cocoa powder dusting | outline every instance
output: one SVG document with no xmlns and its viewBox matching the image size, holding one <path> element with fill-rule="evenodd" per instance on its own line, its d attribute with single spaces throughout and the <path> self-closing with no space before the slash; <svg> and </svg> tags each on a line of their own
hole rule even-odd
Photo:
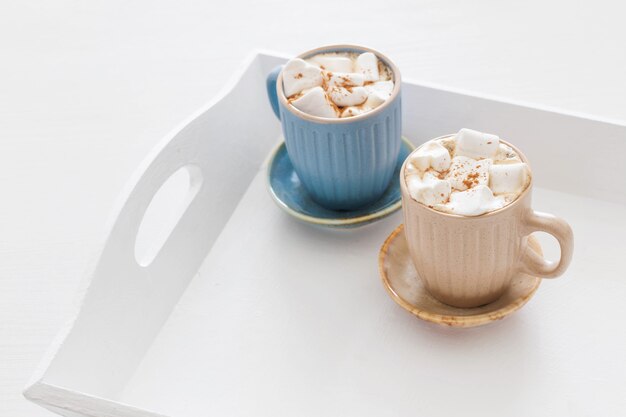
<svg viewBox="0 0 626 417">
<path fill-rule="evenodd" d="M 467 177 L 462 182 L 468 189 L 479 183 L 478 179 L 479 175 L 478 173 L 471 173 L 467 175 Z"/>
</svg>

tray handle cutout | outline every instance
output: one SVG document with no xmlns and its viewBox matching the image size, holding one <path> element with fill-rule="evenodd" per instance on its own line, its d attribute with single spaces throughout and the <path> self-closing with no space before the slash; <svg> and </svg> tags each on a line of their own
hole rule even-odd
<svg viewBox="0 0 626 417">
<path fill-rule="evenodd" d="M 202 174 L 200 168 L 194 165 L 186 165 L 174 172 L 161 186 L 152 198 L 140 223 L 135 240 L 134 252 L 137 263 L 143 267 L 149 266 L 157 256 L 174 229 L 199 191 L 203 181 Z"/>
</svg>

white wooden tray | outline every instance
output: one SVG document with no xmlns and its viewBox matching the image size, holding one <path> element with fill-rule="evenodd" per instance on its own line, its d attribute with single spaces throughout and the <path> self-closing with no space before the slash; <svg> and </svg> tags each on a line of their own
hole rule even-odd
<svg viewBox="0 0 626 417">
<path fill-rule="evenodd" d="M 264 159 L 279 138 L 280 128 L 267 103 L 264 76 L 285 58 L 272 53 L 256 53 L 220 98 L 200 110 L 157 147 L 130 182 L 113 217 L 99 260 L 86 276 L 75 317 L 63 329 L 25 392 L 27 398 L 65 416 L 363 416 L 462 415 L 501 416 L 613 415 L 626 408 L 626 337 L 622 320 L 626 317 L 624 266 L 626 222 L 626 126 L 411 82 L 403 84 L 404 132 L 415 144 L 466 127 L 494 132 L 519 146 L 531 160 L 536 178 L 535 208 L 565 217 L 574 227 L 577 247 L 571 267 L 563 278 L 544 282 L 531 302 L 513 317 L 487 327 L 468 330 L 445 329 L 419 321 L 389 299 L 378 278 L 377 254 L 382 241 L 401 222 L 399 214 L 361 229 L 346 231 L 318 229 L 295 221 L 274 205 L 265 188 Z M 154 194 L 173 175 L 156 198 L 140 225 Z M 548 256 L 556 256 L 550 241 L 543 239 Z"/>
</svg>

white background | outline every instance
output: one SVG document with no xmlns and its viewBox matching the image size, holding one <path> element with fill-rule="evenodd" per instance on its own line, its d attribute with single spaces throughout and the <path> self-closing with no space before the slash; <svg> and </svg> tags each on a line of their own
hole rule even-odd
<svg viewBox="0 0 626 417">
<path fill-rule="evenodd" d="M 375 47 L 395 60 L 405 77 L 616 120 L 626 120 L 626 26 L 623 21 L 626 11 L 620 2 L 528 1 L 380 1 L 376 2 L 334 1 L 297 2 L 285 0 L 267 2 L 219 1 L 123 1 L 100 2 L 58 1 L 0 1 L 0 417 L 45 416 L 50 413 L 25 401 L 19 393 L 69 311 L 75 290 L 85 266 L 98 254 L 102 227 L 120 189 L 148 150 L 181 120 L 212 98 L 254 47 L 295 54 L 323 44 L 354 43 Z"/>
</svg>

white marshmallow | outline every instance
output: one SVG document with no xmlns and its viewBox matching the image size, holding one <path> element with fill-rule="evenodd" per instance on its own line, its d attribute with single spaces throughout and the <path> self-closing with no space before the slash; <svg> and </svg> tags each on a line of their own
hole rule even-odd
<svg viewBox="0 0 626 417">
<path fill-rule="evenodd" d="M 303 60 L 298 58 L 294 58 L 287 63 L 284 68 L 282 73 L 284 91 L 286 96 L 290 97 L 303 91 L 303 90 L 322 85 L 322 71 L 314 65 L 309 64 Z"/>
<path fill-rule="evenodd" d="M 393 81 L 384 81 L 366 85 L 364 87 L 368 95 L 366 101 L 359 106 L 351 106 L 344 108 L 340 117 L 350 117 L 365 113 L 374 109 L 383 104 L 390 96 L 391 92 L 393 89 Z M 381 84 L 378 86 L 375 84 Z"/>
<path fill-rule="evenodd" d="M 520 156 L 512 147 L 500 142 L 499 137 L 463 128 L 457 135 L 431 141 L 423 145 L 410 157 L 405 166 L 405 176 L 411 196 L 419 202 L 439 211 L 466 216 L 478 216 L 504 207 L 515 200 L 529 184 L 531 175 L 528 165 L 522 162 Z M 450 192 L 436 193 L 444 188 L 446 182 Z M 437 155 L 443 155 L 442 159 L 437 159 Z"/>
<path fill-rule="evenodd" d="M 349 86 L 363 86 L 365 79 L 364 75 L 359 73 L 344 73 L 336 72 L 332 73 L 325 73 L 331 75 L 328 78 L 328 87 L 336 86 L 340 86 L 344 87 Z"/>
<path fill-rule="evenodd" d="M 449 171 L 446 177 L 450 182 L 454 189 L 463 191 L 478 185 L 489 185 L 489 171 L 492 164 L 492 159 L 475 160 L 464 156 L 457 156 L 452 159 Z"/>
<path fill-rule="evenodd" d="M 439 143 L 447 149 L 450 154 L 450 155 L 454 155 L 455 153 L 456 142 L 454 138 L 455 137 L 444 137 L 446 138 L 438 139 L 437 142 Z"/>
<path fill-rule="evenodd" d="M 369 94 L 376 92 L 387 94 L 388 98 L 391 94 L 394 87 L 394 82 L 390 80 L 385 81 L 378 81 L 371 84 L 366 85 L 366 89 L 367 89 Z"/>
<path fill-rule="evenodd" d="M 321 67 L 321 69 L 332 72 L 338 72 L 349 73 L 354 72 L 353 63 L 351 59 L 347 57 L 343 56 L 331 55 L 325 55 L 323 54 L 312 57 L 309 61 Z"/>
<path fill-rule="evenodd" d="M 502 143 L 499 144 L 498 150 L 494 158 L 494 161 L 507 163 L 514 162 L 522 162 L 518 154 L 510 147 Z"/>
<path fill-rule="evenodd" d="M 499 136 L 484 133 L 469 129 L 463 128 L 456 134 L 456 148 L 455 153 L 459 156 L 464 156 L 474 158 L 493 158 L 498 150 L 499 144 Z"/>
<path fill-rule="evenodd" d="M 383 81 L 370 84 L 366 85 L 365 87 L 368 93 L 368 98 L 365 104 L 370 110 L 375 108 L 379 106 L 385 102 L 391 95 L 394 86 L 392 81 Z"/>
<path fill-rule="evenodd" d="M 306 113 L 315 116 L 330 118 L 337 118 L 338 116 L 337 112 L 334 107 L 330 102 L 325 92 L 322 87 L 317 86 L 309 90 L 305 91 L 303 95 L 297 99 L 291 102 L 293 106 Z"/>
<path fill-rule="evenodd" d="M 406 180 L 409 192 L 412 198 L 423 204 L 431 207 L 437 204 L 443 204 L 448 200 L 451 190 L 450 184 L 448 181 L 439 179 L 427 171 L 421 179 L 419 174 L 409 175 Z"/>
<path fill-rule="evenodd" d="M 367 108 L 367 110 L 371 110 L 376 108 L 381 105 L 387 100 L 388 96 L 383 93 L 377 92 L 370 92 L 363 106 Z"/>
<path fill-rule="evenodd" d="M 342 87 L 336 86 L 329 88 L 328 92 L 331 99 L 335 104 L 342 107 L 351 106 L 356 106 L 361 104 L 365 102 L 368 96 L 366 91 L 364 87 L 353 87 L 349 89 Z"/>
<path fill-rule="evenodd" d="M 416 167 L 422 171 L 426 171 L 431 167 L 437 171 L 441 172 L 447 170 L 450 166 L 451 161 L 450 159 L 450 155 L 447 149 L 437 142 L 431 141 L 420 147 L 411 157 L 411 161 L 414 165 Z"/>
<path fill-rule="evenodd" d="M 350 117 L 357 116 L 361 114 L 365 113 L 371 109 L 364 107 L 366 106 L 350 106 L 344 108 L 341 113 L 342 118 L 346 117 Z"/>
<path fill-rule="evenodd" d="M 374 53 L 353 54 L 346 54 L 324 53 L 304 60 L 296 58 L 288 62 L 283 73 L 285 95 L 292 100 L 292 104 L 301 110 L 316 116 L 331 117 L 333 112 L 339 117 L 347 117 L 356 116 L 372 110 L 380 106 L 390 97 L 394 87 L 394 82 L 387 79 L 387 73 L 379 74 L 380 62 Z M 319 85 L 324 89 L 333 111 L 326 105 L 322 101 L 318 91 L 308 92 Z M 303 108 L 315 107 L 315 113 L 311 113 Z M 306 97 L 299 97 L 301 95 L 313 94 Z"/>
<path fill-rule="evenodd" d="M 495 197 L 487 185 L 479 185 L 466 191 L 461 191 L 453 192 L 450 196 L 449 203 L 445 204 L 445 211 L 455 214 L 467 216 L 477 216 L 497 209 L 503 207 L 505 203 L 503 197 Z"/>
<path fill-rule="evenodd" d="M 492 165 L 489 170 L 489 186 L 494 194 L 517 193 L 521 192 L 527 186 L 528 174 L 527 165 L 524 163 L 511 163 L 505 164 Z"/>
<path fill-rule="evenodd" d="M 378 81 L 379 79 L 378 60 L 374 53 L 367 52 L 359 55 L 356 60 L 356 71 L 365 74 L 365 81 Z"/>
<path fill-rule="evenodd" d="M 413 164 L 412 160 L 408 160 L 406 164 L 405 169 L 405 175 L 409 176 L 413 174 L 422 176 L 423 175 L 421 171 Z"/>
</svg>

